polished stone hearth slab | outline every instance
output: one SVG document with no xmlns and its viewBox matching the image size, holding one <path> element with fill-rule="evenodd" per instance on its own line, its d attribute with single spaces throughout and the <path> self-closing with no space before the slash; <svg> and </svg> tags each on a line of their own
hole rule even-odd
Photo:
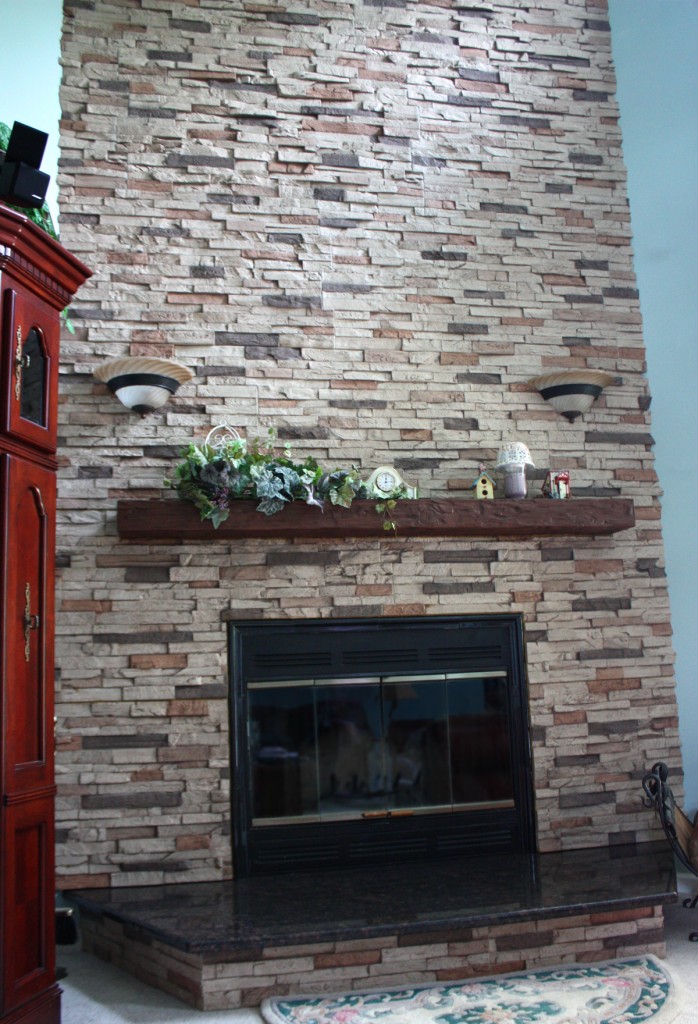
<svg viewBox="0 0 698 1024">
<path fill-rule="evenodd" d="M 265 948 L 364 939 L 390 935 L 421 937 L 453 934 L 462 929 L 582 915 L 619 913 L 639 907 L 655 907 L 676 900 L 676 883 L 673 858 L 665 842 L 530 855 L 489 855 L 476 859 L 455 859 L 346 870 L 264 876 L 221 882 L 78 890 L 65 893 L 86 916 L 111 920 L 127 926 L 130 935 L 154 940 L 190 954 L 253 957 Z"/>
</svg>

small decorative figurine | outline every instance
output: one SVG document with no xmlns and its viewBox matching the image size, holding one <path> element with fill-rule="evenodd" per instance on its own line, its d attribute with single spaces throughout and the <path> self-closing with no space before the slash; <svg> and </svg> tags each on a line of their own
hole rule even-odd
<svg viewBox="0 0 698 1024">
<path fill-rule="evenodd" d="M 566 499 L 570 497 L 570 475 L 569 471 L 563 471 L 549 470 L 542 487 L 542 493 L 547 497 L 555 499 Z"/>
<path fill-rule="evenodd" d="M 471 489 L 475 490 L 475 495 L 477 499 L 493 499 L 496 485 L 494 481 L 487 473 L 484 464 L 479 464 L 479 476 L 472 482 Z"/>
</svg>

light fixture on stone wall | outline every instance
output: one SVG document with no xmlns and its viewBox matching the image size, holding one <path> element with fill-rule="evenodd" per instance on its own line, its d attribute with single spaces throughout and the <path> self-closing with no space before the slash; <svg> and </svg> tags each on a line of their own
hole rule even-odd
<svg viewBox="0 0 698 1024">
<path fill-rule="evenodd" d="M 506 498 L 526 498 L 527 488 L 525 471 L 527 466 L 535 467 L 529 451 L 525 444 L 515 441 L 504 442 L 499 452 L 495 469 L 501 471 L 504 476 L 504 490 Z"/>
<path fill-rule="evenodd" d="M 588 410 L 604 388 L 617 379 L 607 372 L 582 369 L 571 370 L 558 370 L 532 379 L 528 382 L 536 387 L 544 399 L 571 422 Z"/>
<path fill-rule="evenodd" d="M 106 384 L 110 390 L 126 408 L 144 415 L 164 405 L 181 384 L 185 383 L 193 377 L 193 372 L 182 364 L 173 360 L 145 357 L 122 357 L 108 362 L 97 368 L 93 374 L 96 379 Z"/>
</svg>

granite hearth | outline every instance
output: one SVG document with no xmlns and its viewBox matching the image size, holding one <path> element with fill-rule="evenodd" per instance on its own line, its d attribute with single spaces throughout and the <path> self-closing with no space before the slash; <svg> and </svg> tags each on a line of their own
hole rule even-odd
<svg viewBox="0 0 698 1024">
<path fill-rule="evenodd" d="M 663 905 L 677 899 L 673 858 L 663 842 L 543 854 L 496 855 L 481 860 L 460 858 L 435 862 L 244 878 L 232 881 L 69 891 L 64 895 L 79 907 L 84 948 L 198 1008 L 207 1010 L 256 1005 L 269 994 L 345 990 L 460 978 L 569 961 L 597 961 L 640 951 L 663 955 Z"/>
</svg>

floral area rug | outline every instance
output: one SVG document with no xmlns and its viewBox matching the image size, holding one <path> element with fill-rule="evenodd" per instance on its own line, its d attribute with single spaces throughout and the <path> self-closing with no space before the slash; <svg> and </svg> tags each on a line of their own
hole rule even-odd
<svg viewBox="0 0 698 1024">
<path fill-rule="evenodd" d="M 668 1024 L 677 1018 L 680 1008 L 673 982 L 664 967 L 651 955 L 596 964 L 572 965 L 491 977 L 462 982 L 332 996 L 316 996 L 267 999 L 260 1008 L 267 1024 L 642 1024 Z"/>
</svg>

